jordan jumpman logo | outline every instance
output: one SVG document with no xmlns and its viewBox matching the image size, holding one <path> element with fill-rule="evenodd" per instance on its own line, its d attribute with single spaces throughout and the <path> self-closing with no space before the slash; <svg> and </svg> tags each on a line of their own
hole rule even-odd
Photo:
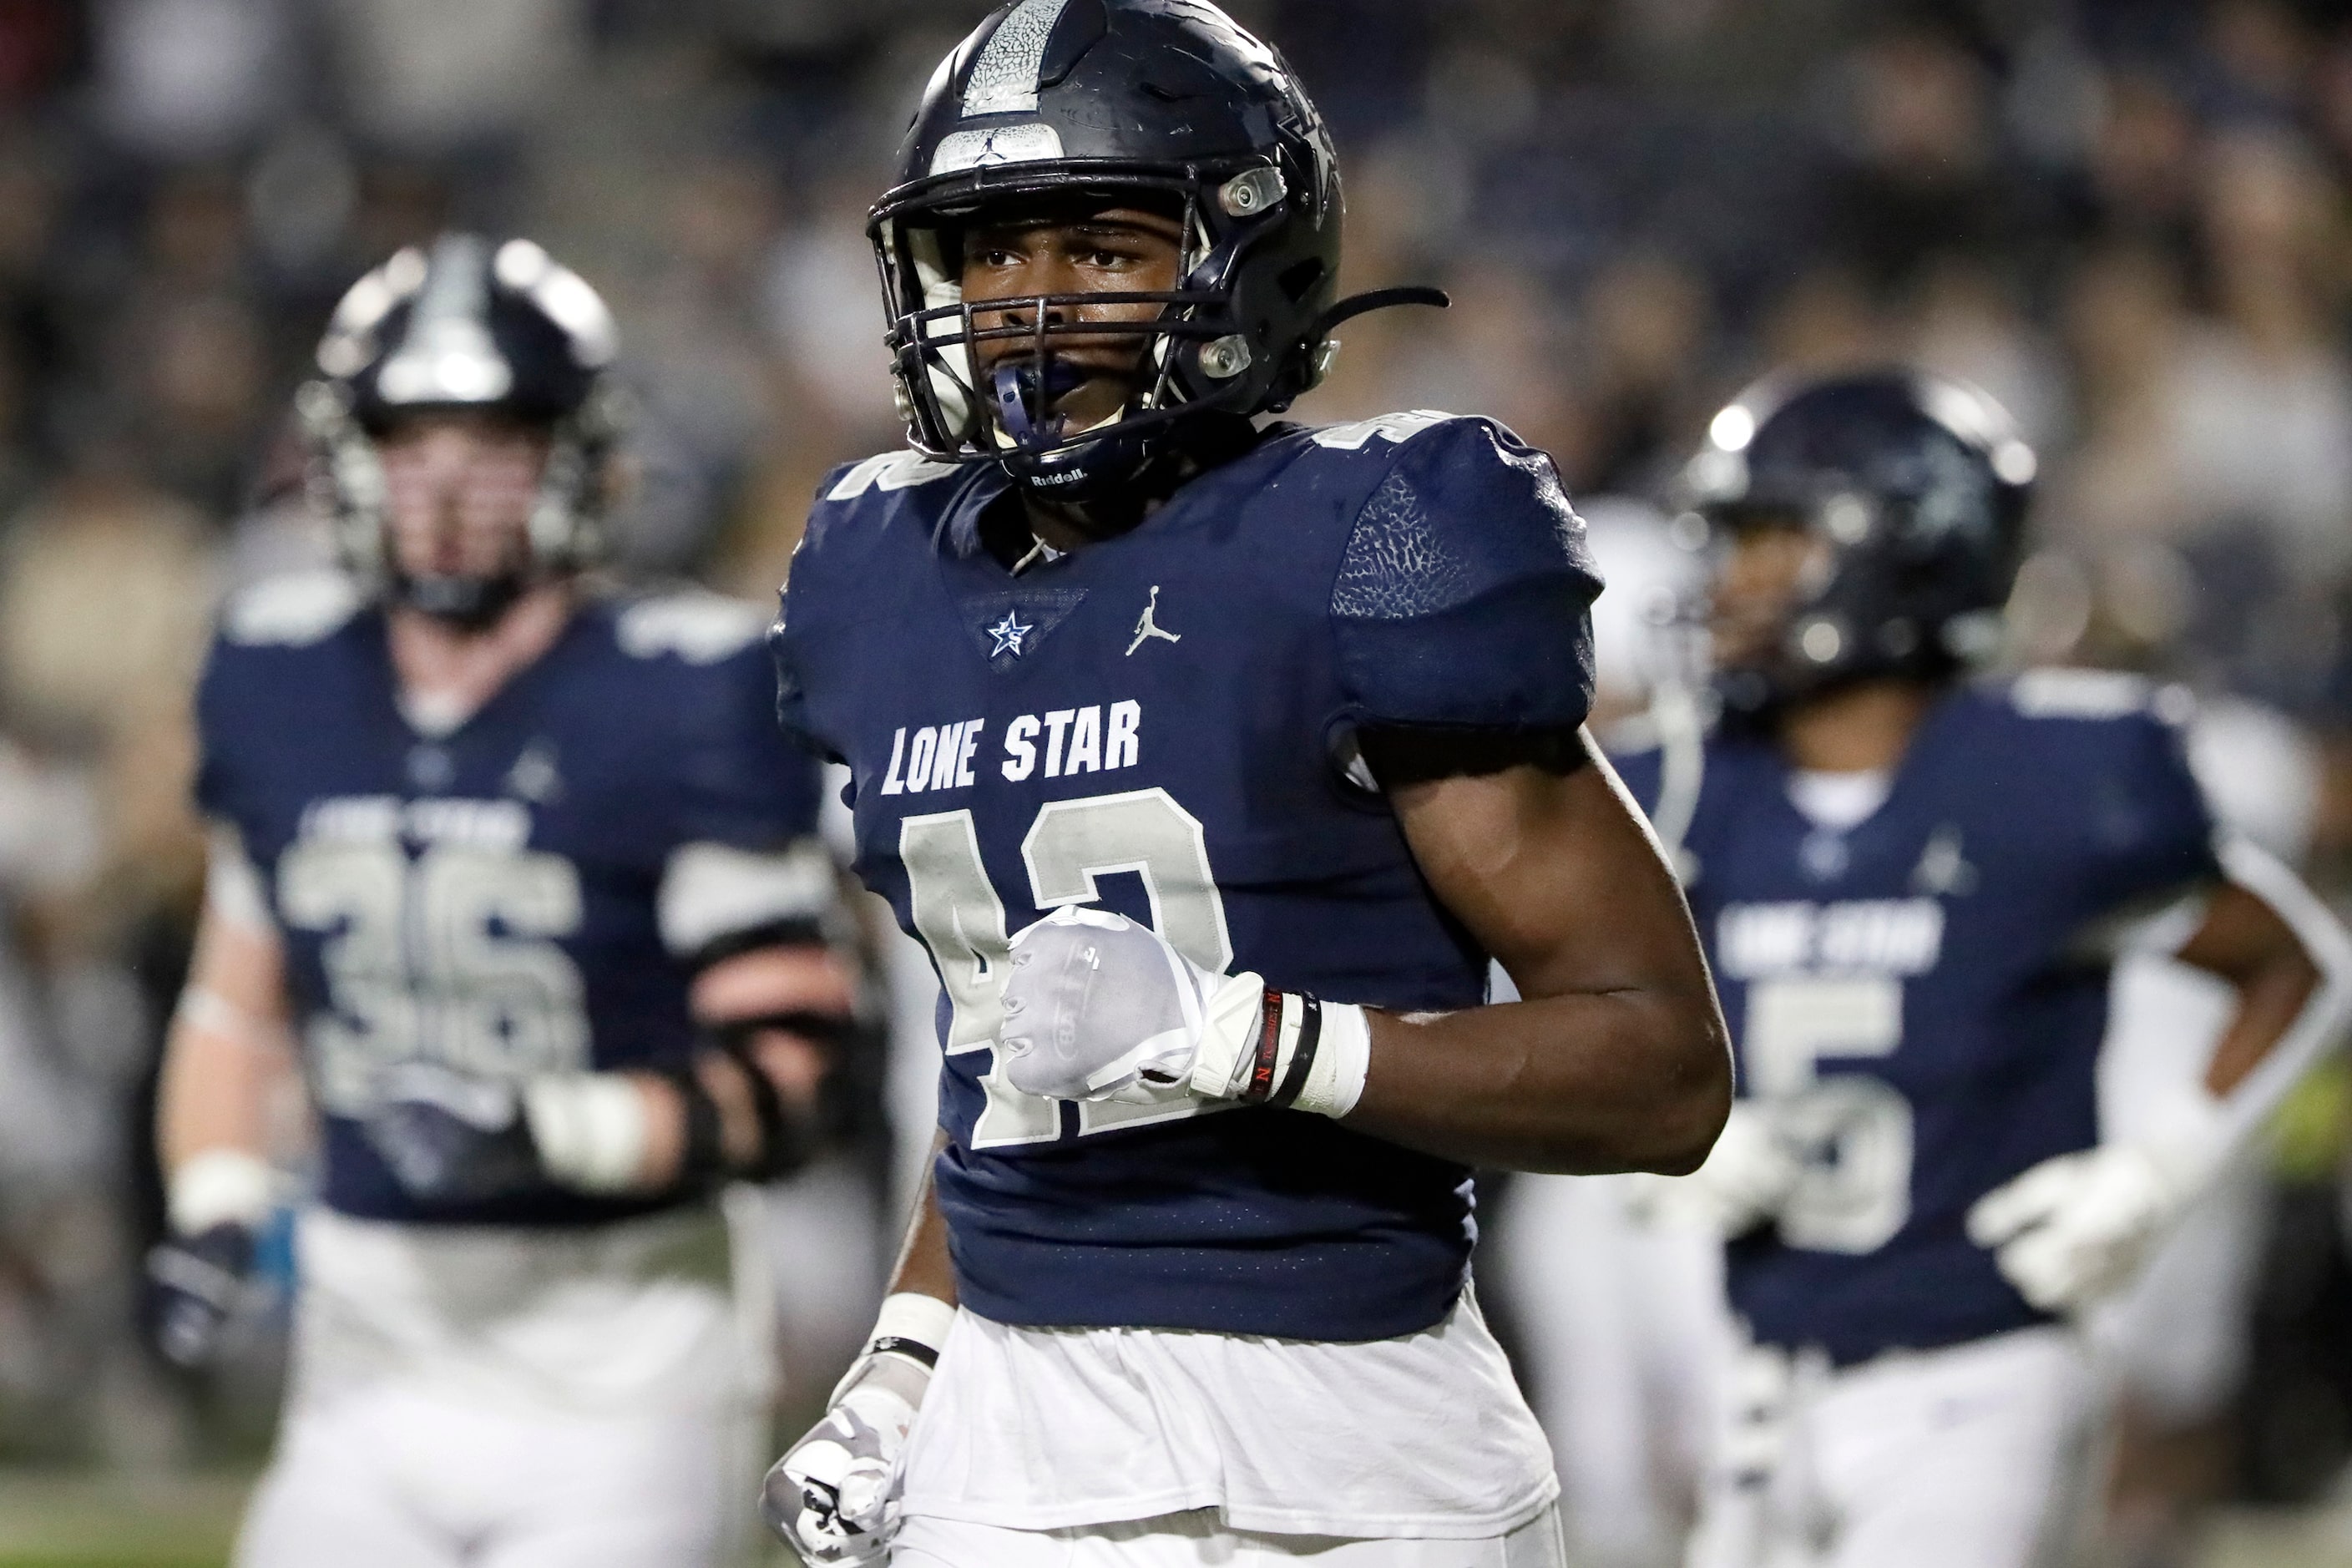
<svg viewBox="0 0 2352 1568">
<path fill-rule="evenodd" d="M 1126 655 L 1131 657 L 1147 639 L 1157 638 L 1174 643 L 1181 641 L 1181 634 L 1174 634 L 1162 629 L 1156 624 L 1155 614 L 1160 587 L 1154 584 L 1150 591 L 1150 602 L 1136 626 L 1134 637 L 1126 650 Z"/>
</svg>

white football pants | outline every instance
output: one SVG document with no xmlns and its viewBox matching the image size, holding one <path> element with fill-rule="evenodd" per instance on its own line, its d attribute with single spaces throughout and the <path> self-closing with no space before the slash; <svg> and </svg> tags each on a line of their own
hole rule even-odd
<svg viewBox="0 0 2352 1568">
<path fill-rule="evenodd" d="M 753 1519 L 764 1327 L 743 1307 L 752 1255 L 733 1248 L 717 1214 L 698 1209 L 572 1232 L 389 1225 L 312 1211 L 297 1230 L 300 1276 L 291 1378 L 273 1461 L 249 1504 L 235 1558 L 237 1568 L 713 1568 L 735 1562 Z"/>
<path fill-rule="evenodd" d="M 753 1485 L 742 1457 L 751 1430 L 698 1416 L 588 1416 L 500 1410 L 386 1385 L 374 1393 L 289 1411 L 272 1465 L 251 1500 L 234 1559 L 238 1568 L 718 1568 L 735 1560 L 752 1509 Z"/>
<path fill-rule="evenodd" d="M 1559 1510 L 1549 1509 L 1503 1537 L 1479 1541 L 1428 1540 L 1360 1540 L 1231 1531 L 1223 1527 L 1215 1510 L 1191 1510 L 1142 1521 L 1034 1531 L 919 1517 L 907 1521 L 889 1553 L 892 1568 L 1293 1568 L 1299 1563 L 1317 1568 L 1567 1568 Z"/>
<path fill-rule="evenodd" d="M 1727 1422 L 1710 1467 L 1688 1568 L 2029 1568 L 2060 1545 L 2079 1478 L 2092 1392 L 2085 1354 L 2072 1331 L 2043 1326 L 1927 1352 L 1895 1352 L 1844 1370 L 1760 1347 L 1743 1353 L 1729 1391 Z"/>
<path fill-rule="evenodd" d="M 1482 1243 L 1481 1284 L 1508 1302 L 1519 1331 L 1521 1376 L 1556 1457 L 1569 1538 L 1587 1568 L 1646 1568 L 1677 1559 L 1720 1403 L 1720 1388 L 1738 1337 L 1723 1302 L 1721 1239 L 1710 1232 L 1670 1224 L 1636 1224 L 1625 1205 L 1630 1184 L 1643 1177 L 1519 1175 Z"/>
</svg>

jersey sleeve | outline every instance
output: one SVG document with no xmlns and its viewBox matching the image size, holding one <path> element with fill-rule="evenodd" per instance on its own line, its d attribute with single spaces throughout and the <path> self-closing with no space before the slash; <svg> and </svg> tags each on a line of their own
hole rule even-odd
<svg viewBox="0 0 2352 1568">
<path fill-rule="evenodd" d="M 1601 586 L 1580 520 L 1573 512 L 1549 458 L 1485 419 L 1451 419 L 1412 436 L 1355 516 L 1333 586 L 1330 607 L 1340 671 L 1358 723 L 1505 731 L 1573 729 L 1591 709 L 1594 669 L 1589 607 Z"/>
<path fill-rule="evenodd" d="M 194 696 L 198 759 L 192 792 L 202 816 L 243 829 L 247 825 L 240 820 L 241 781 L 234 762 L 240 751 L 235 733 L 237 725 L 251 710 L 249 702 L 240 699 L 240 689 L 247 685 L 251 654 L 226 638 L 216 637 L 208 654 Z"/>
<path fill-rule="evenodd" d="M 821 802 L 821 775 L 818 762 L 788 741 L 774 721 L 777 700 L 773 666 L 756 636 L 681 685 L 677 754 L 671 774 L 679 792 L 671 832 L 679 844 L 707 843 L 755 851 L 778 850 L 815 833 Z"/>
<path fill-rule="evenodd" d="M 809 837 L 782 850 L 747 850 L 710 842 L 688 843 L 673 851 L 664 870 L 656 899 L 657 922 L 665 948 L 696 968 L 759 946 L 822 942 L 838 896 L 833 861 L 822 844 Z"/>
<path fill-rule="evenodd" d="M 2221 878 L 2215 845 L 2215 823 L 2202 790 L 2190 769 L 2180 729 L 2149 710 L 2101 722 L 2104 763 L 2084 803 L 2092 816 L 2085 837 L 2092 847 L 2088 872 L 2091 900 L 2099 910 L 2116 910 L 2146 903 Z"/>
<path fill-rule="evenodd" d="M 2036 808 L 2062 820 L 2067 842 L 2077 844 L 2084 915 L 2098 921 L 2169 898 L 2223 875 L 2213 845 L 2213 813 L 2190 767 L 2182 727 L 2168 716 L 2168 696 L 2131 677 L 2078 670 L 2035 670 L 2017 679 L 2009 690 L 2011 703 L 2039 737 L 2039 768 L 2050 781 L 2063 781 Z"/>
<path fill-rule="evenodd" d="M 789 625 L 792 608 L 789 586 L 779 595 L 779 613 L 766 637 L 773 680 L 772 713 L 779 731 L 803 755 L 835 760 L 829 746 L 815 733 L 808 709 L 805 676 Z"/>
<path fill-rule="evenodd" d="M 892 464 L 912 454 L 895 454 L 835 468 L 819 486 L 779 600 L 779 611 L 767 637 L 774 682 L 773 710 L 779 729 L 800 751 L 833 763 L 845 760 L 819 732 L 808 697 L 813 655 L 810 635 L 820 592 L 818 581 L 826 574 L 829 538 L 850 524 L 849 511 L 872 489 L 891 485 Z"/>
</svg>

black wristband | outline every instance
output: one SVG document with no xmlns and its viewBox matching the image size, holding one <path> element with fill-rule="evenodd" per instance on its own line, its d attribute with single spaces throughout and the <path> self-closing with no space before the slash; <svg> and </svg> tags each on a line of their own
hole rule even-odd
<svg viewBox="0 0 2352 1568">
<path fill-rule="evenodd" d="M 913 1339 L 902 1336 L 885 1336 L 873 1341 L 866 1348 L 866 1354 L 896 1353 L 916 1361 L 928 1369 L 935 1369 L 939 1357 L 938 1350 Z"/>
<path fill-rule="evenodd" d="M 748 1166 L 733 1167 L 731 1174 L 760 1179 L 775 1179 L 804 1166 L 814 1151 L 805 1117 L 797 1116 L 785 1105 L 773 1082 L 756 1060 L 746 1035 L 732 1029 L 713 1034 L 712 1045 L 734 1064 L 743 1078 L 753 1106 L 759 1131 L 759 1151 Z"/>
<path fill-rule="evenodd" d="M 1320 1000 L 1309 994 L 1297 994 L 1301 1011 L 1299 1034 L 1283 1080 L 1266 1102 L 1271 1108 L 1287 1108 L 1295 1102 L 1306 1085 L 1319 1041 L 1322 1021 Z"/>
<path fill-rule="evenodd" d="M 718 1106 L 691 1067 L 666 1069 L 661 1075 L 678 1090 L 684 1111 L 684 1143 L 678 1178 L 680 1186 L 699 1186 L 726 1169 L 722 1121 Z"/>
</svg>

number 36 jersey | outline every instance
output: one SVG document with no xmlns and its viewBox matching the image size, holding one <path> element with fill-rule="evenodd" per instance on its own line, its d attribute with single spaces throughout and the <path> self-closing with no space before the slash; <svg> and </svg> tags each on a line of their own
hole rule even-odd
<svg viewBox="0 0 2352 1568">
<path fill-rule="evenodd" d="M 2147 687 L 2126 677 L 2055 670 L 1951 691 L 1927 715 L 1876 812 L 1846 830 L 1814 825 L 1790 800 L 1790 773 L 1776 747 L 1759 738 L 1712 738 L 1686 841 L 1688 891 L 1738 1051 L 1741 1093 L 1763 1102 L 1806 1152 L 1804 1173 L 1775 1224 L 1733 1241 L 1727 1258 L 1733 1304 L 1760 1342 L 1822 1349 L 1843 1365 L 1895 1348 L 1928 1349 L 2042 1321 L 1963 1230 L 1973 1202 L 2039 1162 L 2098 1142 L 2094 1076 L 2107 1018 L 2110 944 L 2122 922 L 2218 876 L 2210 821 L 2173 726 L 2151 709 Z M 1655 806 L 1661 758 L 1652 751 L 1624 759 L 1621 770 L 1638 799 Z"/>
<path fill-rule="evenodd" d="M 851 769 L 860 875 L 928 947 L 942 983 L 940 1122 L 950 1137 L 934 1173 L 965 1306 L 1017 1325 L 1160 1327 L 1332 1341 L 1388 1339 L 1437 1323 L 1461 1293 L 1473 1232 L 1466 1170 L 1303 1112 L 1185 1103 L 1174 1108 L 1056 1102 L 1013 1093 L 992 1060 L 1008 936 L 1062 903 L 1098 904 L 1147 921 L 1198 963 L 1332 999 L 1391 1008 L 1458 1008 L 1483 1001 L 1486 958 L 1433 900 L 1382 799 L 1346 777 L 1348 737 L 1368 723 L 1551 730 L 1583 721 L 1591 680 L 1587 605 L 1598 587 L 1582 534 L 1548 460 L 1486 420 L 1406 414 L 1322 431 L 1275 426 L 1245 455 L 1192 479 L 1134 531 L 1013 574 L 980 543 L 979 517 L 1007 488 L 993 465 L 950 468 L 898 453 L 829 479 L 795 560 L 775 641 L 785 725 Z"/>
<path fill-rule="evenodd" d="M 364 1218 L 513 1225 L 593 1224 L 654 1206 L 552 1191 L 487 1203 L 425 1207 L 404 1194 L 360 1128 L 387 1071 L 421 1061 L 501 1081 L 555 1072 L 684 1065 L 695 1044 L 686 997 L 693 963 L 732 939 L 808 931 L 831 900 L 831 868 L 812 841 L 819 787 L 815 765 L 774 731 L 771 676 L 756 610 L 704 594 L 583 604 L 551 648 L 452 731 L 423 734 L 402 715 L 382 613 L 361 605 L 342 578 L 317 574 L 263 583 L 231 603 L 198 691 L 200 805 L 236 833 L 287 953 L 287 985 L 310 1086 L 323 1119 L 322 1199 L 331 1207 Z"/>
</svg>

